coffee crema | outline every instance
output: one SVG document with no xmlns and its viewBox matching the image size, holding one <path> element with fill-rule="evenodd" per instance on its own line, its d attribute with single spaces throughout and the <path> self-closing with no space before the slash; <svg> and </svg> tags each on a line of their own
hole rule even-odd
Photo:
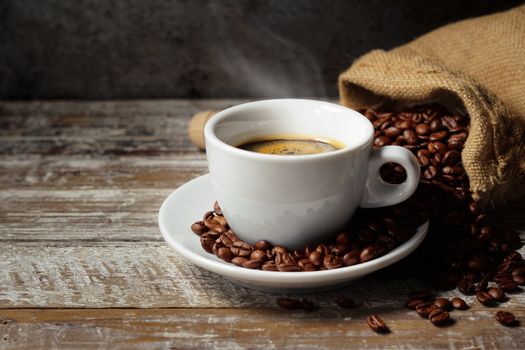
<svg viewBox="0 0 525 350">
<path fill-rule="evenodd" d="M 235 147 L 245 150 L 257 153 L 279 155 L 310 155 L 335 151 L 344 147 L 345 145 L 340 141 L 323 137 L 313 137 L 302 135 L 274 135 L 270 136 L 262 136 L 243 143 Z"/>
</svg>

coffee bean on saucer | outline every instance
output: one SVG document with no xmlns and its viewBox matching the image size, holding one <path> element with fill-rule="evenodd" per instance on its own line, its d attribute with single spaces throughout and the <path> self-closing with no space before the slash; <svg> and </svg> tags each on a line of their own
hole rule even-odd
<svg viewBox="0 0 525 350">
<path fill-rule="evenodd" d="M 247 260 L 243 262 L 242 266 L 246 268 L 253 269 L 258 269 L 264 262 L 264 260 L 260 259 L 245 259 Z"/>
<path fill-rule="evenodd" d="M 273 261 L 268 261 L 264 263 L 263 264 L 261 267 L 262 270 L 267 271 L 278 271 L 277 266 Z"/>
<path fill-rule="evenodd" d="M 327 269 L 335 269 L 341 267 L 343 263 L 343 259 L 341 257 L 332 255 L 333 254 L 327 254 L 323 259 L 323 266 Z"/>
<path fill-rule="evenodd" d="M 261 240 L 256 242 L 254 248 L 257 250 L 265 250 L 272 249 L 273 247 L 270 243 L 264 240 Z"/>
<path fill-rule="evenodd" d="M 212 211 L 207 211 L 203 216 L 203 220 L 212 220 L 214 217 L 214 212 Z"/>
<path fill-rule="evenodd" d="M 352 250 L 344 255 L 343 258 L 343 262 L 344 266 L 350 266 L 355 265 L 359 263 L 359 257 L 361 252 L 358 250 Z"/>
<path fill-rule="evenodd" d="M 210 253 L 214 252 L 212 250 L 213 246 L 215 243 L 215 239 L 206 233 L 205 233 L 200 236 L 200 242 L 202 247 L 206 252 Z"/>
<path fill-rule="evenodd" d="M 215 214 L 220 215 L 222 216 L 223 214 L 222 210 L 219 205 L 217 201 L 215 201 L 214 204 L 214 210 Z"/>
<path fill-rule="evenodd" d="M 250 255 L 250 259 L 253 260 L 266 260 L 267 257 L 265 252 L 264 250 L 256 249 L 255 251 L 254 249 Z"/>
<path fill-rule="evenodd" d="M 231 263 L 232 263 L 239 266 L 243 266 L 245 262 L 249 261 L 249 259 L 242 257 L 237 256 L 232 259 L 231 258 Z"/>
<path fill-rule="evenodd" d="M 296 272 L 301 271 L 300 267 L 297 265 L 292 263 L 286 264 L 288 263 L 283 263 L 281 264 L 277 264 L 277 270 L 281 272 Z"/>
<path fill-rule="evenodd" d="M 233 242 L 233 244 L 231 248 L 231 252 L 235 255 L 237 256 L 248 257 L 252 253 L 253 247 L 249 244 L 243 241 L 238 240 L 238 241 Z"/>
<path fill-rule="evenodd" d="M 508 327 L 514 327 L 519 325 L 519 323 L 515 318 L 514 314 L 504 311 L 499 311 L 495 313 L 495 319 L 501 324 Z"/>
<path fill-rule="evenodd" d="M 372 330 L 377 333 L 386 333 L 390 332 L 385 322 L 377 315 L 373 314 L 374 315 L 370 315 L 367 319 L 367 323 L 371 330 Z"/>
<path fill-rule="evenodd" d="M 323 261 L 322 258 L 323 260 L 322 254 L 318 251 L 316 250 L 309 255 L 309 259 L 314 266 L 321 266 Z"/>
<path fill-rule="evenodd" d="M 216 255 L 223 260 L 229 262 L 234 258 L 234 256 L 230 249 L 231 248 L 225 247 L 220 247 L 222 248 L 218 248 L 217 253 Z"/>
<path fill-rule="evenodd" d="M 375 243 L 377 244 L 372 244 L 364 248 L 361 252 L 359 257 L 361 262 L 366 262 L 377 258 L 383 255 L 386 251 L 385 247 L 383 245 L 379 244 Z"/>
<path fill-rule="evenodd" d="M 451 302 L 453 307 L 458 310 L 465 310 L 469 308 L 469 307 L 464 300 L 458 297 L 456 297 L 451 300 Z"/>
<path fill-rule="evenodd" d="M 209 230 L 207 226 L 205 225 L 203 221 L 197 221 L 191 225 L 191 230 L 198 235 L 201 235 Z"/>
<path fill-rule="evenodd" d="M 278 305 L 282 308 L 291 310 L 295 309 L 299 309 L 303 308 L 303 303 L 299 300 L 288 298 L 278 298 L 276 301 Z"/>
</svg>

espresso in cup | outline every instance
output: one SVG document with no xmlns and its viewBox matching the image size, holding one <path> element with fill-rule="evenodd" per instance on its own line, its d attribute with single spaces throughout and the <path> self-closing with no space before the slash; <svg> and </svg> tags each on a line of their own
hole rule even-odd
<svg viewBox="0 0 525 350">
<path fill-rule="evenodd" d="M 323 153 L 335 151 L 344 147 L 343 143 L 337 140 L 321 137 L 314 137 L 295 135 L 274 135 L 270 136 L 266 136 L 258 137 L 237 146 L 237 148 L 258 153 L 280 155 L 307 155 Z"/>
</svg>

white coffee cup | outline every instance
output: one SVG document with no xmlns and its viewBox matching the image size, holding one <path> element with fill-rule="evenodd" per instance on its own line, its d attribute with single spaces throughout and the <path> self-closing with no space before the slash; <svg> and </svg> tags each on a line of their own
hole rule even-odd
<svg viewBox="0 0 525 350">
<path fill-rule="evenodd" d="M 416 157 L 407 149 L 397 146 L 386 146 L 373 151 L 374 129 L 370 121 L 358 112 L 342 106 L 320 101 L 297 99 L 276 99 L 248 103 L 225 109 L 214 116 L 206 125 L 204 131 L 210 178 L 218 201 L 230 226 L 240 239 L 253 243 L 263 239 L 277 245 L 293 248 L 320 240 L 344 228 L 358 207 L 369 208 L 393 205 L 405 200 L 413 194 L 418 184 L 420 172 Z M 308 155 L 278 155 L 258 153 L 236 148 L 241 144 L 262 136 L 278 134 L 299 134 L 338 140 L 346 146 L 331 152 Z M 379 167 L 388 162 L 398 163 L 406 169 L 407 177 L 404 183 L 396 185 L 386 183 L 379 175 Z"/>
</svg>

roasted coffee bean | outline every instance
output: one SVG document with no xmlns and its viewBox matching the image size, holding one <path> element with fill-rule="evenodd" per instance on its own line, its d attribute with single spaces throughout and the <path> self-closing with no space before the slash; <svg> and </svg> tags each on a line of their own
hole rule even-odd
<svg viewBox="0 0 525 350">
<path fill-rule="evenodd" d="M 252 252 L 250 255 L 250 259 L 253 260 L 266 260 L 266 254 L 264 250 L 257 249 L 257 250 L 252 251 Z"/>
<path fill-rule="evenodd" d="M 395 127 L 396 126 L 394 126 L 386 128 L 383 132 L 386 137 L 390 138 L 390 139 L 398 136 L 401 132 L 401 130 L 400 129 Z"/>
<path fill-rule="evenodd" d="M 432 298 L 433 296 L 433 291 L 429 289 L 424 289 L 422 290 L 418 290 L 412 291 L 408 294 L 408 298 L 412 300 L 428 300 Z"/>
<path fill-rule="evenodd" d="M 219 241 L 218 243 L 216 240 L 212 248 L 212 253 L 217 256 L 219 248 L 226 247 Z"/>
<path fill-rule="evenodd" d="M 318 251 L 316 250 L 310 254 L 308 258 L 314 266 L 321 266 L 322 262 L 323 262 L 323 258 L 322 254 Z"/>
<path fill-rule="evenodd" d="M 465 310 L 469 308 L 469 307 L 464 300 L 458 297 L 456 297 L 451 300 L 451 302 L 453 307 L 458 310 Z"/>
<path fill-rule="evenodd" d="M 349 247 L 345 245 L 336 244 L 331 250 L 332 254 L 339 256 L 341 256 L 345 254 L 349 249 Z"/>
<path fill-rule="evenodd" d="M 499 311 L 495 313 L 495 319 L 501 324 L 508 327 L 514 327 L 518 325 L 519 324 L 515 318 L 514 314 L 504 311 Z"/>
<path fill-rule="evenodd" d="M 253 250 L 253 246 L 243 241 L 238 240 L 238 241 L 233 242 L 233 244 L 231 248 L 232 253 L 237 256 L 247 257 L 251 254 Z"/>
<path fill-rule="evenodd" d="M 373 314 L 374 315 L 370 315 L 367 319 L 367 323 L 370 328 L 371 329 L 375 332 L 380 333 L 385 333 L 389 332 L 389 330 L 387 326 L 383 320 L 377 315 Z"/>
<path fill-rule="evenodd" d="M 270 243 L 264 240 L 260 240 L 255 243 L 255 249 L 258 250 L 265 250 L 272 249 L 273 247 Z"/>
<path fill-rule="evenodd" d="M 260 259 L 247 259 L 247 260 L 243 262 L 242 266 L 246 268 L 253 269 L 257 269 L 262 266 L 262 265 L 264 262 L 264 260 Z"/>
<path fill-rule="evenodd" d="M 280 261 L 278 262 L 276 258 L 275 260 L 278 265 L 279 264 L 281 263 L 286 264 L 296 264 L 296 260 L 294 256 L 290 253 L 282 253 L 284 254 L 279 254 Z"/>
<path fill-rule="evenodd" d="M 300 300 L 288 298 L 278 298 L 276 301 L 278 305 L 282 308 L 291 310 L 296 309 L 301 309 L 303 308 L 303 304 Z"/>
<path fill-rule="evenodd" d="M 428 124 L 424 123 L 421 123 L 416 126 L 416 133 L 420 135 L 427 135 L 430 131 L 430 127 Z"/>
<path fill-rule="evenodd" d="M 439 141 L 443 139 L 448 136 L 448 132 L 446 130 L 442 130 L 444 131 L 433 132 L 430 136 L 429 140 L 432 141 Z"/>
<path fill-rule="evenodd" d="M 382 136 L 375 138 L 374 142 L 374 146 L 377 147 L 381 147 L 386 145 L 390 145 L 391 144 L 391 140 L 387 137 L 385 136 Z"/>
<path fill-rule="evenodd" d="M 364 228 L 358 232 L 358 237 L 361 242 L 367 244 L 374 242 L 376 240 L 377 236 L 376 232 L 367 228 Z"/>
<path fill-rule="evenodd" d="M 372 244 L 364 248 L 361 252 L 359 258 L 361 262 L 366 262 L 377 258 L 383 255 L 386 251 L 385 247 L 383 245 L 379 244 L 375 243 L 377 244 Z"/>
<path fill-rule="evenodd" d="M 233 253 L 231 252 L 230 248 L 226 247 L 222 247 L 217 249 L 217 256 L 225 261 L 230 262 L 234 257 Z"/>
<path fill-rule="evenodd" d="M 230 248 L 233 246 L 234 242 L 235 242 L 238 240 L 235 234 L 231 231 L 227 231 L 220 236 L 220 240 L 223 245 Z"/>
<path fill-rule="evenodd" d="M 281 246 L 275 246 L 272 250 L 277 254 L 289 253 L 288 252 L 288 251 L 285 247 Z"/>
<path fill-rule="evenodd" d="M 515 269 L 512 273 L 512 275 L 513 281 L 519 285 L 524 286 L 525 284 L 525 268 L 523 267 L 522 267 Z"/>
<path fill-rule="evenodd" d="M 346 266 L 351 266 L 359 263 L 359 257 L 361 252 L 358 250 L 352 250 L 344 255 L 343 258 L 343 264 Z"/>
<path fill-rule="evenodd" d="M 351 299 L 350 299 L 343 297 L 339 297 L 336 299 L 336 303 L 339 307 L 347 309 L 354 308 L 356 307 L 355 302 Z"/>
<path fill-rule="evenodd" d="M 406 141 L 409 145 L 414 145 L 418 142 L 418 138 L 416 132 L 408 129 L 403 131 L 403 136 Z"/>
<path fill-rule="evenodd" d="M 423 317 L 427 318 L 430 314 L 431 313 L 436 310 L 440 308 L 434 304 L 434 302 L 430 301 L 432 302 L 427 302 L 420 304 L 416 307 L 416 312 L 422 317 Z"/>
<path fill-rule="evenodd" d="M 448 299 L 440 297 L 441 298 L 436 298 L 433 303 L 441 309 L 446 311 L 450 311 L 453 307 L 451 302 Z"/>
<path fill-rule="evenodd" d="M 430 158 L 428 156 L 424 155 L 418 157 L 418 161 L 421 167 L 425 167 L 429 165 L 430 163 Z"/>
<path fill-rule="evenodd" d="M 491 269 L 491 266 L 489 261 L 486 257 L 473 256 L 466 262 L 467 266 L 470 270 L 480 272 L 487 271 Z"/>
<path fill-rule="evenodd" d="M 333 254 L 327 254 L 323 259 L 323 266 L 327 269 L 335 269 L 341 267 L 343 263 L 343 259 L 341 257 L 332 255 Z"/>
<path fill-rule="evenodd" d="M 298 262 L 298 266 L 300 267 L 302 271 L 316 271 L 317 269 L 317 267 L 311 263 L 309 259 L 307 258 L 305 259 L 303 259 Z"/>
<path fill-rule="evenodd" d="M 299 266 L 297 264 L 291 263 L 283 263 L 281 264 L 277 264 L 277 270 L 281 272 L 297 272 L 301 270 Z"/>
<path fill-rule="evenodd" d="M 487 292 L 494 300 L 499 302 L 503 302 L 507 300 L 506 296 L 503 290 L 497 287 L 492 287 L 488 289 Z"/>
<path fill-rule="evenodd" d="M 215 214 L 220 215 L 222 216 L 223 214 L 222 210 L 219 205 L 217 201 L 215 201 L 214 204 L 214 210 Z"/>
<path fill-rule="evenodd" d="M 222 231 L 221 233 L 221 226 L 215 226 L 214 228 L 208 231 L 207 230 L 207 234 L 215 239 L 221 238 L 219 237 L 226 231 Z"/>
<path fill-rule="evenodd" d="M 404 306 L 408 309 L 412 310 L 416 310 L 417 306 L 426 302 L 425 300 L 419 299 L 410 299 L 405 302 Z"/>
<path fill-rule="evenodd" d="M 320 255 L 323 257 L 328 254 L 330 254 L 330 250 L 328 246 L 325 244 L 321 244 L 317 246 L 316 251 L 317 251 L 322 254 Z"/>
<path fill-rule="evenodd" d="M 200 242 L 202 247 L 206 252 L 210 253 L 214 252 L 212 250 L 213 246 L 215 243 L 215 239 L 207 234 L 208 233 L 205 233 L 200 236 Z"/>
<path fill-rule="evenodd" d="M 350 240 L 348 232 L 343 232 L 339 234 L 336 239 L 337 244 L 343 245 L 346 246 L 350 246 Z"/>
<path fill-rule="evenodd" d="M 496 282 L 501 289 L 505 292 L 510 293 L 514 292 L 518 290 L 518 284 L 512 279 L 504 279 Z"/>
<path fill-rule="evenodd" d="M 436 309 L 438 310 L 435 310 L 429 314 L 429 320 L 433 325 L 440 326 L 444 325 L 450 322 L 451 321 L 449 313 L 447 311 L 440 309 Z"/>
<path fill-rule="evenodd" d="M 302 299 L 301 302 L 303 306 L 304 310 L 310 312 L 310 311 L 314 311 L 316 308 L 315 304 L 311 301 L 306 299 Z"/>
<path fill-rule="evenodd" d="M 207 218 L 209 219 L 205 219 L 202 221 L 207 228 L 209 229 L 213 229 L 214 227 L 219 225 L 219 223 L 213 219 Z"/>
<path fill-rule="evenodd" d="M 212 220 L 214 217 L 215 216 L 213 211 L 207 211 L 203 216 L 203 220 Z"/>
<path fill-rule="evenodd" d="M 213 220 L 214 220 L 219 223 L 219 225 L 226 227 L 227 226 L 227 222 L 225 218 L 222 216 L 215 216 Z"/>
<path fill-rule="evenodd" d="M 261 267 L 262 270 L 267 271 L 278 271 L 277 266 L 273 261 L 266 261 Z"/>
<path fill-rule="evenodd" d="M 486 306 L 492 306 L 494 303 L 494 298 L 488 293 L 484 291 L 479 291 L 476 293 L 476 297 L 479 302 L 483 305 Z"/>
<path fill-rule="evenodd" d="M 429 126 L 431 131 L 436 132 L 442 130 L 443 126 L 442 123 L 440 119 L 435 119 L 431 121 Z"/>
<path fill-rule="evenodd" d="M 207 226 L 205 225 L 203 221 L 197 221 L 191 225 L 191 230 L 198 235 L 201 235 L 209 230 Z"/>
<path fill-rule="evenodd" d="M 239 266 L 243 266 L 245 262 L 250 261 L 249 259 L 242 257 L 237 256 L 232 259 L 231 258 L 231 263 L 232 263 Z"/>
<path fill-rule="evenodd" d="M 435 166 L 431 165 L 423 172 L 423 176 L 428 180 L 430 180 L 437 176 L 438 172 L 438 170 Z"/>
<path fill-rule="evenodd" d="M 463 278 L 459 280 L 458 285 L 458 290 L 462 293 L 466 295 L 473 295 L 476 289 L 472 280 L 465 278 Z"/>
</svg>

